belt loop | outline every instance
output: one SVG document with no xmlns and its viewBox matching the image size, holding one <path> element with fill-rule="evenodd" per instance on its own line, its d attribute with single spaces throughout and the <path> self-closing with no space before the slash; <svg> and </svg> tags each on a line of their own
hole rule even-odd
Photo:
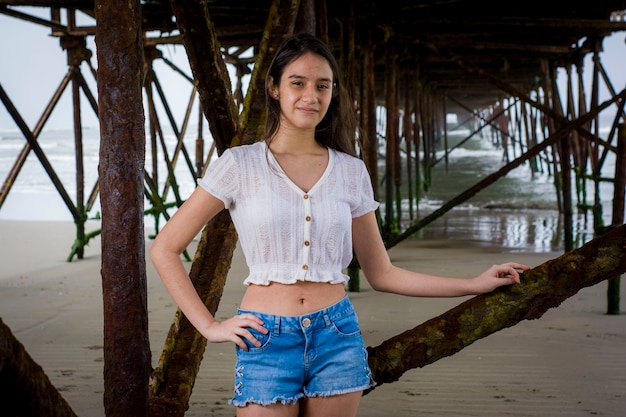
<svg viewBox="0 0 626 417">
<path fill-rule="evenodd" d="M 278 314 L 277 316 L 276 314 L 274 322 L 274 327 L 273 331 L 275 336 L 278 336 L 280 333 L 280 324 L 281 318 Z"/>
<path fill-rule="evenodd" d="M 331 327 L 332 323 L 331 319 L 328 312 L 328 309 L 324 309 L 323 312 L 323 317 L 325 322 L 325 326 L 327 327 Z"/>
</svg>

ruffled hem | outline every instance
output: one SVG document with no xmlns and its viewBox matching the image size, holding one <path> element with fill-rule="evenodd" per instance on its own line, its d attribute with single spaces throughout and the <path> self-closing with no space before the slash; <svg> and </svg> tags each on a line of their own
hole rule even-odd
<svg viewBox="0 0 626 417">
<path fill-rule="evenodd" d="M 295 274 L 282 274 L 274 272 L 267 272 L 263 273 L 250 274 L 244 281 L 244 285 L 261 285 L 266 286 L 272 283 L 290 284 L 294 284 L 297 282 L 311 282 L 337 284 L 347 284 L 349 280 L 348 276 L 342 273 L 319 274 L 302 274 L 298 276 Z"/>
</svg>

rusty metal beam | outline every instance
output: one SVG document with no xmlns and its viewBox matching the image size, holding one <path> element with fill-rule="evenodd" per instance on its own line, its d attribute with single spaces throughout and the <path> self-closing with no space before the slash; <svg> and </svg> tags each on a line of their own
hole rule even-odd
<svg viewBox="0 0 626 417">
<path fill-rule="evenodd" d="M 143 212 L 144 198 L 145 129 L 142 96 L 143 51 L 141 25 L 141 7 L 139 1 L 101 0 L 96 3 L 98 74 L 98 87 L 101 139 L 99 172 L 102 213 L 102 276 L 104 319 L 104 406 L 107 417 L 148 416 L 148 387 L 151 368 L 151 354 L 148 335 L 147 292 Z"/>
<path fill-rule="evenodd" d="M 24 346 L 13 334 L 9 328 L 0 317 L 0 392 L 2 392 L 2 416 L 21 416 L 25 417 L 34 416 L 77 417 L 67 402 L 53 385 L 41 366 L 29 355 Z"/>
<path fill-rule="evenodd" d="M 179 1 L 171 0 L 171 6 L 177 22 L 179 30 L 183 37 L 183 41 L 197 88 L 200 95 L 200 102 L 205 116 L 209 122 L 209 128 L 214 139 L 220 154 L 226 149 L 237 134 L 237 109 L 232 95 L 230 82 L 228 74 L 206 3 L 193 1 Z"/>
<path fill-rule="evenodd" d="M 583 246 L 525 272 L 520 284 L 509 287 L 502 287 L 490 293 L 477 296 L 444 313 L 387 340 L 375 347 L 369 347 L 369 363 L 378 386 L 398 380 L 402 374 L 411 369 L 428 365 L 456 353 L 474 342 L 503 329 L 516 325 L 523 320 L 538 319 L 548 310 L 557 306 L 580 290 L 626 272 L 626 225 L 622 225 L 610 233 L 595 239 Z"/>
</svg>

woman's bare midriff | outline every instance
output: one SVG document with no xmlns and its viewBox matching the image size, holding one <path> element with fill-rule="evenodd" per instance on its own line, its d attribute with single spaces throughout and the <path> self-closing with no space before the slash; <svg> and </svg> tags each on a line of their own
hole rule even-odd
<svg viewBox="0 0 626 417">
<path fill-rule="evenodd" d="M 241 303 L 241 309 L 282 316 L 299 316 L 323 309 L 336 303 L 345 297 L 345 289 L 343 284 L 337 284 L 306 282 L 299 281 L 293 284 L 270 283 L 270 285 L 250 285 L 247 289 Z"/>
</svg>

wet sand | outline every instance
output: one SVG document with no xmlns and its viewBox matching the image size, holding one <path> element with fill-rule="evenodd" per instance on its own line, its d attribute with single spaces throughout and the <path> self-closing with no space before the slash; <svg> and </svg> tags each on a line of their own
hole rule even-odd
<svg viewBox="0 0 626 417">
<path fill-rule="evenodd" d="M 583 290 L 538 320 L 524 322 L 479 341 L 455 355 L 423 368 L 409 371 L 396 383 L 383 385 L 364 397 L 358 416 L 525 416 L 623 416 L 626 406 L 626 315 L 606 316 L 606 282 Z M 86 247 L 84 260 L 66 263 L 74 235 L 74 225 L 68 222 L 16 221 L 0 220 L 0 316 L 43 369 L 80 417 L 104 417 L 102 370 L 102 311 L 99 238 Z M 392 249 L 390 255 L 396 265 L 425 272 L 451 276 L 473 276 L 493 263 L 513 260 L 535 266 L 555 257 L 560 253 L 509 253 L 498 247 L 460 241 L 417 240 L 404 243 Z M 464 299 L 417 299 L 373 292 L 363 278 L 361 293 L 350 294 L 359 315 L 366 344 L 373 346 L 460 303 Z M 234 416 L 234 409 L 226 403 L 232 392 L 232 366 L 234 362 L 234 349 L 229 344 L 213 344 L 208 346 L 186 416 Z M 148 262 L 149 327 L 153 356 L 155 366 L 176 307 Z M 247 269 L 238 250 L 217 317 L 233 315 L 245 288 L 240 284 Z M 88 225 L 88 231 L 100 226 L 94 223 Z M 622 284 L 622 300 L 626 292 Z"/>
</svg>

